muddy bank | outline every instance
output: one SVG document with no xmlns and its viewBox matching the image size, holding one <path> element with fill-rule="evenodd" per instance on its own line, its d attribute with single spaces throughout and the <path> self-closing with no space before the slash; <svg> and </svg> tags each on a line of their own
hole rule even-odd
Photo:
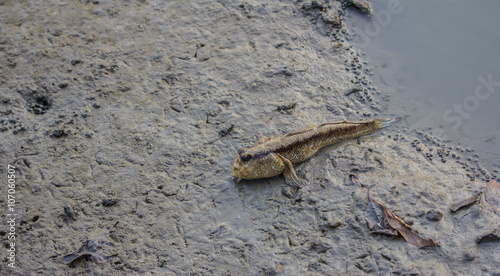
<svg viewBox="0 0 500 276">
<path fill-rule="evenodd" d="M 296 168 L 306 185 L 301 201 L 293 205 L 282 177 L 236 183 L 230 171 L 238 148 L 252 144 L 260 133 L 271 137 L 304 127 L 329 121 L 393 116 L 390 101 L 369 83 L 370 66 L 349 43 L 349 31 L 342 28 L 342 14 L 359 11 L 344 8 L 340 2 L 306 1 L 301 2 L 213 1 L 186 4 L 181 1 L 55 1 L 21 3 L 6 0 L 0 7 L 2 26 L 0 84 L 2 183 L 6 183 L 7 164 L 17 167 L 16 208 L 18 215 L 16 269 L 7 268 L 8 259 L 2 258 L 1 272 L 19 276 L 32 272 L 61 275 L 89 274 L 106 275 L 139 274 L 181 275 L 264 274 L 268 275 L 397 273 L 406 274 L 498 273 L 497 239 L 479 239 L 498 230 L 500 219 L 486 203 L 451 213 L 448 206 L 483 189 L 490 175 L 460 148 L 402 125 L 369 136 L 328 147 Z M 434 239 L 439 247 L 421 249 L 400 239 L 371 234 L 365 222 L 368 187 L 371 194 L 426 237 Z M 115 245 L 105 251 L 117 255 L 103 265 L 84 259 L 67 266 L 62 258 L 78 249 L 87 239 L 105 232 L 119 220 L 108 239 Z M 8 242 L 7 224 L 0 225 L 2 244 L 6 247 Z M 353 185 L 348 175 L 356 174 L 361 181 Z M 4 207 L 8 198 L 2 197 L 0 201 Z M 2 221 L 6 221 L 6 213 L 2 210 Z"/>
</svg>

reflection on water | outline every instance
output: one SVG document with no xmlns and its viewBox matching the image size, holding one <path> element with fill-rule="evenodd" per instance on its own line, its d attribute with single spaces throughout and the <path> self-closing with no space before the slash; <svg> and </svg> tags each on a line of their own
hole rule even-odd
<svg viewBox="0 0 500 276">
<path fill-rule="evenodd" d="M 460 1 L 456 0 L 406 1 L 385 0 L 371 2 L 375 14 L 370 19 L 360 14 L 354 14 L 347 20 L 348 28 L 354 31 L 353 44 L 367 53 L 367 59 L 374 67 L 373 81 L 384 93 L 391 95 L 391 112 L 410 115 L 407 122 L 415 127 L 421 128 L 430 127 L 441 136 L 475 149 L 487 167 L 491 168 L 500 164 L 500 107 L 500 37 L 497 32 L 500 22 L 497 12 L 500 8 L 500 1 Z"/>
</svg>

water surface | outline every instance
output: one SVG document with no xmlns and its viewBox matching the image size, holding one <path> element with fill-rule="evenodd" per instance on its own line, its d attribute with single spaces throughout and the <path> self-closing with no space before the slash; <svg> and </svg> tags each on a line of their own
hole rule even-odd
<svg viewBox="0 0 500 276">
<path fill-rule="evenodd" d="M 390 95 L 392 104 L 388 107 L 396 113 L 409 115 L 406 120 L 412 127 L 419 128 L 429 127 L 440 136 L 475 150 L 485 165 L 490 168 L 496 167 L 500 159 L 500 149 L 498 145 L 500 137 L 500 110 L 498 106 L 500 99 L 500 38 L 498 31 L 500 20 L 496 13 L 500 8 L 500 1 L 483 1 L 479 2 L 465 1 L 404 1 L 384 0 L 372 2 L 373 16 L 369 18 L 357 13 L 347 20 L 349 28 L 354 30 L 353 44 L 367 53 L 367 61 L 373 65 L 373 80 L 383 93 Z"/>
</svg>

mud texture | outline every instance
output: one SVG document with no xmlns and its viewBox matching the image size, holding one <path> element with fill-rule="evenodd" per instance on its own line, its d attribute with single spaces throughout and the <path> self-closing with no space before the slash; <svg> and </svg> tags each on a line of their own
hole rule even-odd
<svg viewBox="0 0 500 276">
<path fill-rule="evenodd" d="M 260 135 L 276 136 L 304 127 L 330 121 L 406 116 L 391 113 L 391 103 L 371 83 L 364 57 L 349 45 L 349 31 L 342 27 L 342 16 L 357 11 L 338 1 L 155 1 L 151 0 L 21 1 L 0 1 L 0 148 L 2 178 L 0 238 L 3 246 L 0 275 L 332 275 L 398 274 L 433 275 L 498 275 L 500 258 L 498 232 L 500 219 L 484 201 L 452 213 L 448 206 L 483 190 L 487 179 L 497 177 L 483 170 L 473 153 L 431 135 L 432 130 L 414 130 L 404 122 L 373 135 L 327 147 L 295 169 L 306 184 L 301 200 L 292 205 L 293 191 L 285 185 L 282 177 L 252 181 L 235 181 L 231 171 L 237 148 L 250 146 Z M 400 238 L 371 234 L 366 224 L 368 188 L 371 196 L 384 204 L 426 238 L 432 238 L 439 246 L 419 249 Z M 16 167 L 17 252 L 15 269 L 7 268 L 6 177 L 8 164 Z M 98 263 L 85 259 L 65 265 L 63 257 L 76 251 L 86 241 L 105 232 L 118 221 L 102 254 L 112 255 L 110 262 Z M 356 174 L 360 181 L 353 185 L 350 174 Z"/>
</svg>

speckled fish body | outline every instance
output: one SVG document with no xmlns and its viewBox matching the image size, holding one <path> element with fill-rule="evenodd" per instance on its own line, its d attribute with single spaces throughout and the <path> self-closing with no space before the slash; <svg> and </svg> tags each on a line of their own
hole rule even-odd
<svg viewBox="0 0 500 276">
<path fill-rule="evenodd" d="M 338 142 L 369 134 L 389 125 L 395 121 L 394 117 L 389 119 L 377 119 L 366 121 L 352 121 L 332 122 L 310 127 L 292 132 L 275 138 L 269 137 L 263 137 L 248 149 L 241 149 L 238 151 L 239 155 L 236 159 L 233 166 L 233 176 L 243 179 L 251 179 L 272 177 L 283 173 L 288 184 L 294 187 L 302 187 L 303 185 L 296 175 L 293 165 L 307 159 L 313 155 L 321 148 Z"/>
</svg>

